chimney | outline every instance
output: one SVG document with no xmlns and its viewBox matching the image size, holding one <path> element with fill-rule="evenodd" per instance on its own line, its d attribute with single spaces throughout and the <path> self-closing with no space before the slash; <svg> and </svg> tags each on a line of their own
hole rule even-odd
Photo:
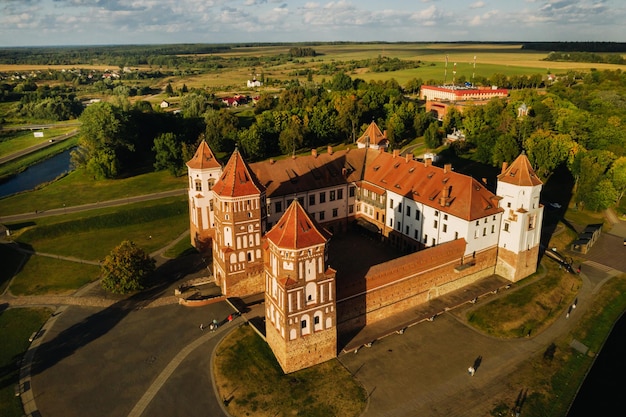
<svg viewBox="0 0 626 417">
<path fill-rule="evenodd" d="M 329 145 L 327 148 L 328 154 L 331 155 L 333 154 L 333 150 L 332 146 Z"/>
<path fill-rule="evenodd" d="M 483 184 L 487 185 L 487 178 L 483 177 L 482 180 Z"/>
<path fill-rule="evenodd" d="M 424 161 L 425 166 L 427 167 L 432 165 L 432 158 L 426 158 Z"/>
<path fill-rule="evenodd" d="M 447 204 L 449 200 L 450 188 L 450 186 L 444 186 L 443 188 L 442 195 L 439 202 L 442 207 L 445 207 Z"/>
<path fill-rule="evenodd" d="M 448 173 L 452 171 L 452 164 L 449 163 L 444 165 L 444 174 Z"/>
<path fill-rule="evenodd" d="M 394 149 L 393 152 L 393 158 L 395 158 L 399 155 L 399 151 L 398 149 Z"/>
<path fill-rule="evenodd" d="M 501 174 L 505 172 L 508 167 L 508 163 L 505 161 L 504 163 L 503 161 L 502 168 Z"/>
<path fill-rule="evenodd" d="M 317 155 L 317 151 L 316 149 L 312 149 L 311 153 L 314 158 L 317 158 L 318 154 Z"/>
<path fill-rule="evenodd" d="M 269 161 L 270 165 L 273 165 L 275 162 L 276 161 L 272 158 L 271 157 Z"/>
<path fill-rule="evenodd" d="M 407 163 L 412 160 L 413 160 L 413 154 L 409 153 L 408 152 L 405 156 L 405 159 Z"/>
</svg>

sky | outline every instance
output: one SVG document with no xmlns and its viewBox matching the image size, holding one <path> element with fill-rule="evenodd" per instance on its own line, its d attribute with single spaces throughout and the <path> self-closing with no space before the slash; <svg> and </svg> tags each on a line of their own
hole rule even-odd
<svg viewBox="0 0 626 417">
<path fill-rule="evenodd" d="M 342 41 L 434 42 L 465 41 L 626 41 L 626 2 L 622 0 L 351 0 L 325 1 L 289 0 L 0 0 L 0 46 L 27 46 L 127 44 L 202 43 Z"/>
</svg>

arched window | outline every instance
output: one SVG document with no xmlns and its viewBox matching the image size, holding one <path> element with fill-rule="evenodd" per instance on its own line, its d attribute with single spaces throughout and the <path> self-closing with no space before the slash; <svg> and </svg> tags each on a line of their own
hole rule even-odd
<svg viewBox="0 0 626 417">
<path fill-rule="evenodd" d="M 322 313 L 321 311 L 317 311 L 314 315 L 314 329 L 315 331 L 319 331 L 323 329 L 323 324 Z"/>
<path fill-rule="evenodd" d="M 310 334 L 311 331 L 310 326 L 310 317 L 307 315 L 303 315 L 301 318 L 301 334 L 304 335 Z"/>
<path fill-rule="evenodd" d="M 317 300 L 317 286 L 315 282 L 311 282 L 306 285 L 305 289 L 305 293 L 306 303 L 308 304 L 315 303 Z"/>
</svg>

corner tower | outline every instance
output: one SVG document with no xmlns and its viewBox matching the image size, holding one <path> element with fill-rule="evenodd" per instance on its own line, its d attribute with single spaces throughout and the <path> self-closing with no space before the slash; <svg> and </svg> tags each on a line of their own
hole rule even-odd
<svg viewBox="0 0 626 417">
<path fill-rule="evenodd" d="M 216 158 L 206 142 L 203 139 L 192 159 L 187 162 L 188 172 L 188 194 L 190 214 L 190 230 L 191 244 L 201 252 L 205 251 L 210 249 L 210 244 L 213 237 L 214 218 L 213 201 L 214 196 L 212 190 L 214 185 L 222 173 L 222 167 L 220 163 Z"/>
<path fill-rule="evenodd" d="M 333 359 L 337 354 L 336 305 L 335 294 L 335 271 L 326 266 L 327 245 L 329 238 L 329 234 L 317 226 L 300 205 L 296 198 L 277 223 L 266 235 L 267 241 L 265 271 L 266 339 L 285 373 L 289 373 Z"/>
<path fill-rule="evenodd" d="M 526 155 L 522 153 L 510 166 L 503 164 L 502 173 L 498 176 L 497 195 L 501 197 L 500 205 L 504 210 L 498 247 L 498 256 L 496 268 L 496 273 L 514 282 L 526 277 L 535 272 L 537 267 L 543 215 L 543 207 L 540 203 L 540 195 L 543 183 L 535 173 Z"/>
<path fill-rule="evenodd" d="M 263 262 L 261 237 L 265 233 L 266 223 L 265 190 L 243 159 L 236 148 L 213 189 L 214 197 L 215 238 L 213 240 L 213 262 L 214 276 L 224 295 L 233 296 L 243 296 L 263 292 Z"/>
</svg>

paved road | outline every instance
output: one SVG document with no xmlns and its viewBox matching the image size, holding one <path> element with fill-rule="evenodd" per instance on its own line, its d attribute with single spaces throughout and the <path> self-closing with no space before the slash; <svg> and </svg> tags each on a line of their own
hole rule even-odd
<svg viewBox="0 0 626 417">
<path fill-rule="evenodd" d="M 22 150 L 6 156 L 0 157 L 0 165 L 5 163 L 24 156 L 39 150 L 53 145 L 57 143 L 68 139 L 75 136 L 79 133 L 78 129 L 72 131 L 62 135 L 52 138 L 41 143 L 27 148 Z"/>
</svg>

